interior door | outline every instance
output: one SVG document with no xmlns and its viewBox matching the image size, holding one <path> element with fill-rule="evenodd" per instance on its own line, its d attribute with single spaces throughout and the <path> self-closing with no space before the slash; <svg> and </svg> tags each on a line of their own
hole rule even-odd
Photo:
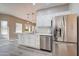
<svg viewBox="0 0 79 59">
<path fill-rule="evenodd" d="M 58 42 L 59 43 L 55 42 L 54 43 L 55 47 L 53 48 L 54 50 L 54 55 L 59 56 L 77 56 L 77 45 L 75 44 L 66 43 L 62 43 Z"/>
</svg>

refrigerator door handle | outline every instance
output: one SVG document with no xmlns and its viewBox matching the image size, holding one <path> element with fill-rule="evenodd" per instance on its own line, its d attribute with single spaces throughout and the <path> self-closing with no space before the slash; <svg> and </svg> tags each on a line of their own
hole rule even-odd
<svg viewBox="0 0 79 59">
<path fill-rule="evenodd" d="M 55 28 L 54 31 L 54 38 L 56 42 L 57 40 L 57 34 L 58 30 L 56 26 Z"/>
<path fill-rule="evenodd" d="M 59 35 L 61 38 L 61 28 L 59 28 Z"/>
</svg>

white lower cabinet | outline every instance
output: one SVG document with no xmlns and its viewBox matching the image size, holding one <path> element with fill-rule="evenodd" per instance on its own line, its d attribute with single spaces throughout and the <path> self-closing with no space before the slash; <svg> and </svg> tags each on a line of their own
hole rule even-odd
<svg viewBox="0 0 79 59">
<path fill-rule="evenodd" d="M 40 40 L 39 35 L 27 34 L 28 35 L 23 34 L 19 34 L 18 44 L 23 45 L 34 48 L 40 49 Z"/>
<path fill-rule="evenodd" d="M 17 42 L 18 40 L 18 44 L 24 44 L 25 39 L 24 41 L 23 36 L 24 35 L 18 35 L 19 40 L 18 38 Z"/>
</svg>

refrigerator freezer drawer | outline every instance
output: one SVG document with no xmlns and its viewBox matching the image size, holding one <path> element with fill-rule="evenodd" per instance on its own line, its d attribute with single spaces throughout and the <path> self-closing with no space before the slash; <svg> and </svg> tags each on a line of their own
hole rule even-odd
<svg viewBox="0 0 79 59">
<path fill-rule="evenodd" d="M 53 42 L 53 55 L 58 56 L 77 56 L 77 44 L 67 43 L 62 43 L 58 42 L 57 44 L 57 42 Z"/>
</svg>

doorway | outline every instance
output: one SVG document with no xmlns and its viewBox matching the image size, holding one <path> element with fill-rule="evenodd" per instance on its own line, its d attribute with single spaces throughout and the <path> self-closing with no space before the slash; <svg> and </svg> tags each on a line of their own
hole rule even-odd
<svg viewBox="0 0 79 59">
<path fill-rule="evenodd" d="M 0 35 L 0 39 L 4 39 L 9 40 L 9 34 L 8 21 L 6 20 L 1 20 L 0 23 L 1 26 L 0 27 L 1 32 Z"/>
</svg>

